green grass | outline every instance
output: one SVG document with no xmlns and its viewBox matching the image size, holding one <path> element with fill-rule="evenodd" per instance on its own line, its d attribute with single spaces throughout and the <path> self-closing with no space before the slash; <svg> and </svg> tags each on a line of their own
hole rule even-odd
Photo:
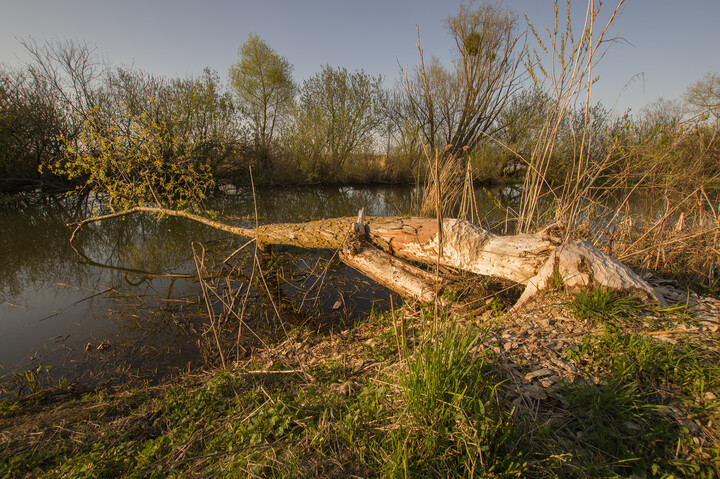
<svg viewBox="0 0 720 479">
<path fill-rule="evenodd" d="M 720 388 L 720 356 L 718 352 L 697 347 L 685 340 L 674 342 L 657 341 L 641 333 L 607 332 L 600 337 L 590 336 L 586 337 L 582 344 L 570 351 L 569 356 L 597 377 L 609 377 L 637 384 L 644 391 L 651 393 L 665 387 L 672 387 L 674 391 L 689 396 Z"/>
<path fill-rule="evenodd" d="M 562 393 L 567 404 L 564 424 L 555 434 L 567 444 L 571 444 L 570 449 L 589 476 L 644 474 L 663 456 L 665 445 L 678 443 L 678 428 L 660 413 L 660 406 L 646 402 L 645 397 L 636 388 L 634 384 L 621 381 L 614 381 L 598 385 L 575 385 L 564 388 Z"/>
<path fill-rule="evenodd" d="M 441 476 L 444 471 L 465 471 L 483 477 L 495 475 L 502 476 L 520 474 L 524 468 L 523 460 L 514 449 L 515 431 L 512 425 L 512 414 L 508 412 L 503 403 L 498 383 L 480 358 L 473 357 L 470 350 L 482 340 L 477 330 L 451 325 L 417 349 L 408 362 L 407 372 L 399 379 L 403 390 L 405 417 L 399 432 L 398 452 L 391 461 L 393 474 L 402 467 L 403 474 L 413 477 Z"/>
<path fill-rule="evenodd" d="M 682 340 L 674 343 L 654 340 L 646 335 L 607 330 L 601 337 L 587 336 L 581 345 L 569 351 L 568 356 L 598 384 L 579 383 L 566 386 L 562 391 L 566 402 L 564 412 L 568 416 L 559 437 L 579 445 L 577 454 L 587 471 L 595 470 L 597 474 L 647 474 L 651 477 L 715 477 L 720 470 L 720 455 L 717 433 L 710 427 L 703 431 L 703 425 L 711 424 L 720 418 L 720 403 L 716 400 L 709 401 L 706 393 L 720 390 L 720 355 Z"/>
<path fill-rule="evenodd" d="M 593 287 L 577 292 L 569 304 L 575 316 L 579 319 L 594 322 L 610 322 L 622 319 L 627 319 L 638 313 L 642 306 L 638 300 L 634 297 L 621 295 L 615 291 L 602 287 Z"/>
</svg>

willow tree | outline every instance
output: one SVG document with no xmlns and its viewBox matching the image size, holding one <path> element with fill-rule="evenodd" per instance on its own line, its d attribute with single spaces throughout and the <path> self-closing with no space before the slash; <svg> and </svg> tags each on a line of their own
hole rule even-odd
<svg viewBox="0 0 720 479">
<path fill-rule="evenodd" d="M 63 156 L 50 167 L 54 173 L 64 176 L 78 184 L 77 190 L 94 191 L 107 195 L 110 207 L 115 210 L 125 210 L 136 205 L 154 204 L 160 207 L 201 211 L 204 200 L 214 187 L 214 180 L 207 159 L 198 155 L 199 141 L 188 134 L 180 135 L 167 123 L 159 122 L 146 113 L 138 115 L 127 115 L 127 129 L 122 129 L 115 125 L 107 125 L 100 121 L 98 112 L 94 112 L 84 123 L 74 144 L 67 141 Z"/>
<path fill-rule="evenodd" d="M 445 149 L 449 156 L 456 156 L 464 149 L 474 149 L 486 136 L 494 134 L 498 127 L 498 117 L 519 87 L 518 70 L 519 61 L 516 50 L 520 37 L 516 29 L 516 18 L 511 11 L 496 4 L 485 2 L 474 9 L 462 4 L 456 15 L 446 20 L 446 27 L 455 42 L 451 69 L 445 68 L 436 57 L 425 62 L 424 54 L 418 42 L 420 62 L 412 73 L 403 72 L 406 94 L 409 105 L 409 114 L 418 127 L 424 141 L 432 150 Z"/>
<path fill-rule="evenodd" d="M 384 127 L 386 95 L 382 87 L 382 76 L 370 76 L 360 69 L 350 73 L 345 67 L 332 67 L 326 64 L 319 73 L 305 81 L 301 89 L 295 119 L 295 141 L 298 153 L 301 158 L 301 166 L 307 178 L 313 180 L 337 180 L 342 178 L 349 161 L 354 154 L 368 151 L 380 129 Z"/>
<path fill-rule="evenodd" d="M 254 144 L 262 167 L 269 167 L 271 146 L 279 125 L 292 106 L 296 90 L 292 75 L 293 66 L 255 34 L 251 34 L 239 51 L 240 60 L 231 67 L 229 72 L 230 82 L 240 102 L 241 107 L 252 127 Z"/>
</svg>

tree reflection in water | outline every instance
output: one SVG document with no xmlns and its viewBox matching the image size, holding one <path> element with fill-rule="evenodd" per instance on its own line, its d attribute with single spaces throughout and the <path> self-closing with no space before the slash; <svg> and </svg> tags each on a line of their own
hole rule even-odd
<svg viewBox="0 0 720 479">
<path fill-rule="evenodd" d="M 0 314 L 4 318 L 0 326 L 0 359 L 5 375 L 43 365 L 53 367 L 53 374 L 94 384 L 137 377 L 153 380 L 183 366 L 217 360 L 216 349 L 206 341 L 208 320 L 193 259 L 192 242 L 202 244 L 207 251 L 204 282 L 213 288 L 211 311 L 222 327 L 223 346 L 231 357 L 257 344 L 245 329 L 237 345 L 239 302 L 247 294 L 244 311 L 246 326 L 267 339 L 277 338 L 282 329 L 272 305 L 277 305 L 283 323 L 322 331 L 346 326 L 375 308 L 387 308 L 391 293 L 338 262 L 332 251 L 304 251 L 294 248 L 277 248 L 261 263 L 270 294 L 256 282 L 247 289 L 253 273 L 254 245 L 223 261 L 247 241 L 187 220 L 136 215 L 85 225 L 71 247 L 69 223 L 103 211 L 98 199 L 39 198 L 27 196 L 0 206 L 0 244 L 3 254 L 0 264 Z M 293 222 L 337 216 L 354 216 L 360 207 L 365 207 L 369 215 L 394 215 L 410 213 L 412 187 L 321 187 L 260 189 L 255 192 L 260 223 Z M 255 223 L 252 191 L 240 189 L 236 195 L 213 198 L 208 206 L 224 221 L 249 227 Z M 230 313 L 223 303 L 233 303 L 234 313 Z"/>
</svg>

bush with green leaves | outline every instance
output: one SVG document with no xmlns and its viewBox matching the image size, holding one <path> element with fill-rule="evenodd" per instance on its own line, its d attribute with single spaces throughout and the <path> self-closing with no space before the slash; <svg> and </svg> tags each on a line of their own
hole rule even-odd
<svg viewBox="0 0 720 479">
<path fill-rule="evenodd" d="M 89 120 L 85 122 L 75 142 L 67 142 L 64 158 L 52 167 L 55 172 L 80 183 L 79 189 L 88 188 L 98 193 L 106 194 L 113 209 L 125 209 L 138 205 L 155 204 L 159 206 L 180 209 L 188 208 L 199 210 L 203 201 L 215 185 L 210 166 L 196 152 L 198 145 L 189 134 L 179 135 L 166 125 L 158 122 L 145 113 L 137 115 L 125 115 L 126 128 L 121 130 L 116 124 L 107 125 L 100 121 L 96 110 Z"/>
</svg>

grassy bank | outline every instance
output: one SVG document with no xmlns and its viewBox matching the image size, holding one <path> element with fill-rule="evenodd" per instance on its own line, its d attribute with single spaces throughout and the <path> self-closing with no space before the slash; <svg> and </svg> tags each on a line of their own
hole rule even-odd
<svg viewBox="0 0 720 479">
<path fill-rule="evenodd" d="M 465 476 L 500 477 L 716 477 L 720 471 L 719 417 L 720 353 L 717 338 L 717 301 L 691 296 L 686 305 L 663 310 L 601 290 L 548 294 L 520 314 L 504 314 L 496 301 L 461 316 L 406 305 L 399 311 L 374 314 L 348 331 L 326 336 L 294 331 L 286 341 L 257 351 L 244 364 L 185 375 L 158 387 L 94 391 L 81 394 L 52 389 L 3 401 L 0 422 L 0 475 L 7 477 L 436 477 Z"/>
</svg>

